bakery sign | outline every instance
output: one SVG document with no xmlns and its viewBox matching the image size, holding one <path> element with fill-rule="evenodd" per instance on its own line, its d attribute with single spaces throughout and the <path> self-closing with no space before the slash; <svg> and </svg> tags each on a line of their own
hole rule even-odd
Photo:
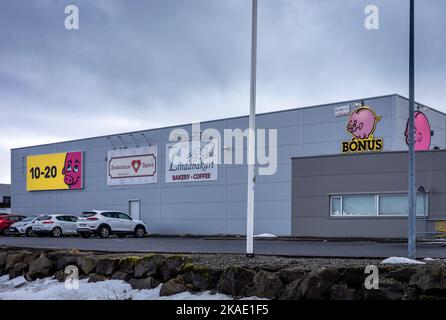
<svg viewBox="0 0 446 320">
<path fill-rule="evenodd" d="M 107 164 L 107 183 L 109 186 L 118 185 L 129 185 L 144 184 L 157 183 L 157 146 L 148 146 L 150 147 L 145 147 L 126 149 L 112 150 L 108 151 Z"/>
<path fill-rule="evenodd" d="M 196 182 L 218 180 L 218 155 L 217 144 L 215 140 L 210 140 L 208 141 L 199 141 L 179 142 L 166 145 L 166 183 L 185 182 Z"/>
</svg>

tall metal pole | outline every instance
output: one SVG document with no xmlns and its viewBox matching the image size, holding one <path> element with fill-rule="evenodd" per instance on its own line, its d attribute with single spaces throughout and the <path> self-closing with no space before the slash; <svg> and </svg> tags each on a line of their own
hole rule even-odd
<svg viewBox="0 0 446 320">
<path fill-rule="evenodd" d="M 408 256 L 411 260 L 416 258 L 416 202 L 415 161 L 414 121 L 415 103 L 415 77 L 414 79 L 415 72 L 414 68 L 415 64 L 415 51 L 414 47 L 415 39 L 414 33 L 415 29 L 414 12 L 415 11 L 414 0 L 410 0 L 410 39 L 409 70 L 409 133 L 408 131 L 409 139 L 409 162 L 408 185 L 409 196 L 408 235 Z"/>
<path fill-rule="evenodd" d="M 249 257 L 253 255 L 253 245 L 254 223 L 254 201 L 255 179 L 255 164 L 256 160 L 255 155 L 255 124 L 256 102 L 256 71 L 257 49 L 257 0 L 252 0 L 252 23 L 251 56 L 251 69 L 250 92 L 250 112 L 249 119 L 248 142 L 248 154 L 247 158 L 248 166 L 247 202 L 247 234 L 246 253 Z"/>
</svg>

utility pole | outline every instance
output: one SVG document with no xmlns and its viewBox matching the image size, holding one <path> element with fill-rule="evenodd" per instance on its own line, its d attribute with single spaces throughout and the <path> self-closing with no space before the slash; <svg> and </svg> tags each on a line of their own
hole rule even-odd
<svg viewBox="0 0 446 320">
<path fill-rule="evenodd" d="M 415 141 L 414 134 L 415 136 L 414 123 L 415 101 L 415 54 L 415 50 L 414 46 L 415 42 L 415 9 L 414 0 L 410 0 L 410 23 L 409 68 L 409 127 L 408 131 L 409 145 L 409 161 L 408 184 L 409 199 L 408 230 L 408 258 L 412 259 L 416 259 L 416 185 L 415 176 L 416 172 L 415 167 Z"/>
<path fill-rule="evenodd" d="M 256 104 L 256 79 L 257 45 L 257 0 L 252 0 L 252 22 L 251 45 L 251 69 L 250 92 L 250 108 L 249 121 L 247 158 L 248 170 L 247 199 L 247 231 L 246 256 L 253 256 L 254 216 L 254 202 L 255 180 L 255 168 L 256 158 L 255 145 L 256 147 L 255 138 L 255 134 L 256 128 L 255 124 Z"/>
</svg>

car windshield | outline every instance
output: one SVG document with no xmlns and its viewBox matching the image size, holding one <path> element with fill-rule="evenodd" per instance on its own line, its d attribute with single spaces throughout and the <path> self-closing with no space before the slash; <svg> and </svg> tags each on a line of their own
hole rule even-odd
<svg viewBox="0 0 446 320">
<path fill-rule="evenodd" d="M 22 222 L 29 222 L 33 221 L 36 217 L 37 216 L 29 216 L 31 217 L 27 217 L 22 220 Z"/>
</svg>

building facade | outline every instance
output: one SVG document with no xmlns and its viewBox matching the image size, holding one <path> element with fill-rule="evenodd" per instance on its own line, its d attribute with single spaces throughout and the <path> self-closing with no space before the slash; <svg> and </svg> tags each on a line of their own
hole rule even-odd
<svg viewBox="0 0 446 320">
<path fill-rule="evenodd" d="M 408 230 L 407 212 L 408 208 L 408 152 L 386 152 L 384 153 L 370 153 L 358 155 L 342 155 L 293 158 L 293 175 L 292 192 L 293 196 L 292 215 L 292 235 L 302 237 L 389 238 L 406 238 Z M 446 150 L 416 152 L 417 214 L 416 230 L 423 237 L 428 237 L 436 232 L 436 222 L 446 219 Z"/>
<path fill-rule="evenodd" d="M 147 223 L 151 234 L 240 235 L 246 232 L 247 167 L 243 164 L 231 164 L 225 163 L 205 168 L 194 168 L 182 166 L 173 166 L 168 155 L 172 147 L 172 130 L 183 129 L 193 141 L 195 134 L 191 125 L 176 126 L 16 149 L 11 150 L 12 184 L 12 208 L 14 212 L 26 214 L 57 213 L 79 214 L 83 211 L 93 209 L 111 209 L 131 212 L 132 216 L 139 217 Z M 291 188 L 294 183 L 291 158 L 358 153 L 361 148 L 378 153 L 407 150 L 405 133 L 408 116 L 408 100 L 398 94 L 379 97 L 355 100 L 257 115 L 256 126 L 262 129 L 277 129 L 277 169 L 274 175 L 258 175 L 256 181 L 255 206 L 255 233 L 270 233 L 282 236 L 307 235 L 300 226 L 299 216 L 312 213 L 294 213 L 307 207 L 295 206 L 295 198 Z M 418 105 L 418 109 L 427 117 L 433 136 L 429 135 L 429 149 L 446 149 L 446 115 L 424 105 Z M 223 137 L 225 129 L 238 129 L 245 130 L 248 126 L 248 116 L 201 122 L 201 130 L 214 129 Z M 229 152 L 234 158 L 235 148 L 246 150 L 246 138 L 243 146 L 227 147 L 227 141 L 221 144 L 220 157 L 224 158 Z M 373 122 L 372 126 L 360 125 L 353 127 L 353 117 L 366 118 Z M 75 161 L 82 163 L 74 173 Z M 202 138 L 199 134 L 199 146 L 203 151 Z M 271 147 L 267 140 L 266 149 Z M 402 170 L 406 167 L 401 163 Z"/>
</svg>

